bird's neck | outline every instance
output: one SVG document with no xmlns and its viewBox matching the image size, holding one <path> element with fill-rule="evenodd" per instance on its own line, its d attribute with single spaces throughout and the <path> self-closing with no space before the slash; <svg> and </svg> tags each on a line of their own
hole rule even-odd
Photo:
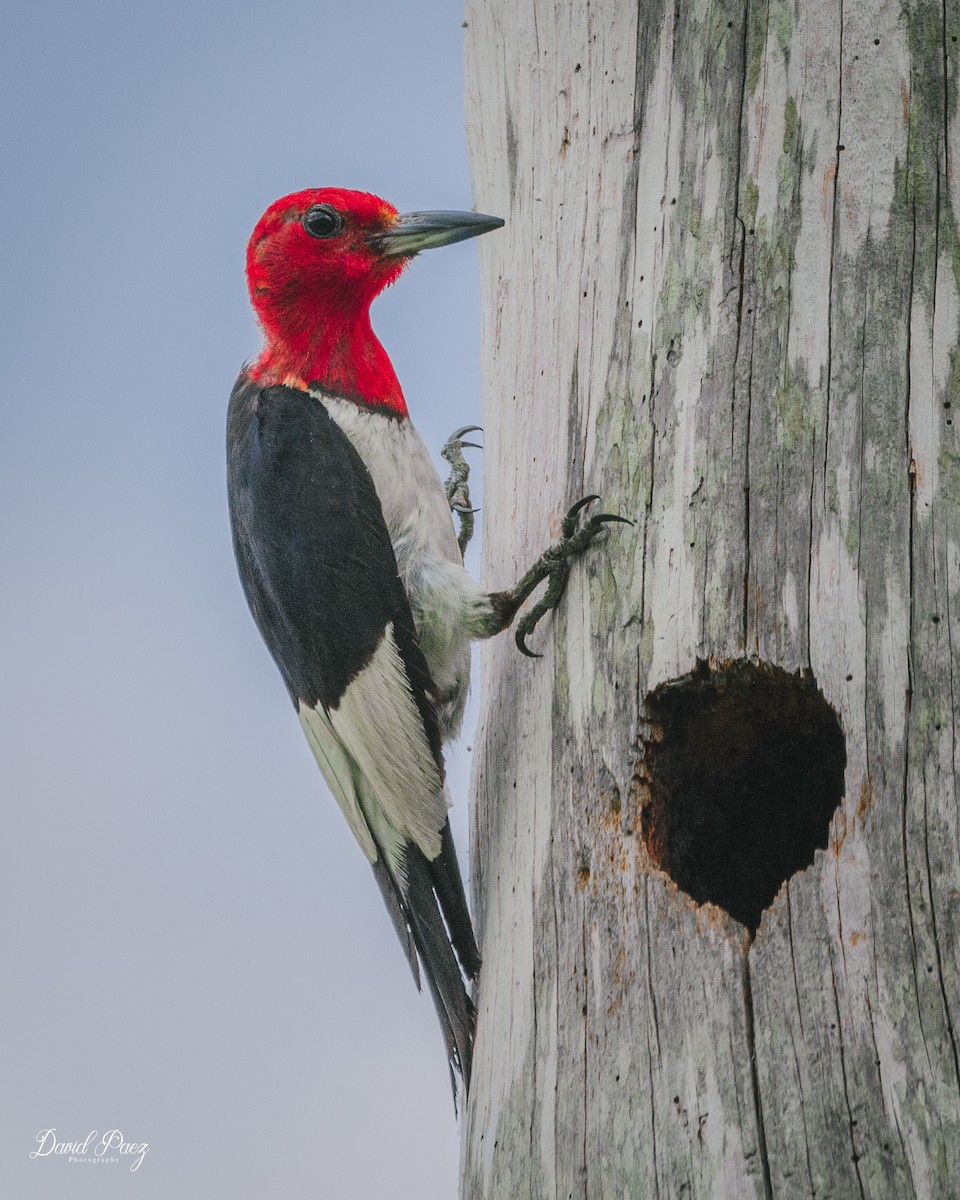
<svg viewBox="0 0 960 1200">
<path fill-rule="evenodd" d="M 372 329 L 368 310 L 311 320 L 304 318 L 301 310 L 298 321 L 284 323 L 282 331 L 265 325 L 267 340 L 264 350 L 249 371 L 253 378 L 267 385 L 286 383 L 304 388 L 315 387 L 394 417 L 405 418 L 408 412 L 399 382 L 388 356 Z"/>
</svg>

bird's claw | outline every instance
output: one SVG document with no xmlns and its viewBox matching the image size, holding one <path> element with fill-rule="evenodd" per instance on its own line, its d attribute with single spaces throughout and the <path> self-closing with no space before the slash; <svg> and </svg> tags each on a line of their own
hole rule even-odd
<svg viewBox="0 0 960 1200">
<path fill-rule="evenodd" d="M 471 507 L 468 482 L 470 468 L 462 453 L 463 449 L 468 447 L 482 449 L 478 444 L 462 440 L 465 435 L 474 432 L 482 431 L 480 426 L 465 426 L 454 432 L 442 448 L 441 455 L 451 466 L 451 472 L 445 484 L 446 496 L 451 509 L 459 518 L 460 530 L 457 543 L 463 556 L 474 532 L 474 514 L 479 510 Z"/>
<path fill-rule="evenodd" d="M 550 580 L 543 596 L 519 621 L 515 633 L 516 646 L 525 656 L 537 658 L 541 656 L 526 646 L 526 640 L 544 615 L 558 604 L 565 590 L 572 564 L 590 545 L 602 530 L 604 525 L 612 522 L 634 524 L 629 519 L 619 515 L 607 513 L 596 514 L 579 527 L 581 509 L 600 498 L 596 495 L 589 495 L 582 498 L 569 509 L 561 524 L 561 540 L 553 546 L 549 547 L 514 591 L 521 603 L 544 578 Z"/>
<path fill-rule="evenodd" d="M 482 427 L 470 425 L 462 427 L 455 431 L 448 440 L 448 444 L 452 442 L 459 441 L 468 433 L 479 432 L 483 432 Z"/>
</svg>

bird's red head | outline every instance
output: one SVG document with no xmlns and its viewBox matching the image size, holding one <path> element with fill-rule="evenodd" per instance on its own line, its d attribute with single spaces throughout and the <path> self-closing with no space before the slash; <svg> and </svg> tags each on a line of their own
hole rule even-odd
<svg viewBox="0 0 960 1200">
<path fill-rule="evenodd" d="M 308 189 L 282 198 L 268 208 L 255 227 L 247 248 L 247 276 L 251 299 L 266 338 L 266 345 L 251 374 L 271 384 L 285 379 L 303 386 L 315 380 L 330 390 L 370 404 L 380 403 L 392 408 L 403 407 L 402 394 L 387 356 L 374 338 L 369 323 L 369 307 L 376 295 L 400 275 L 406 260 L 378 253 L 370 236 L 387 229 L 397 216 L 395 207 L 374 196 L 339 188 Z M 370 338 L 380 353 L 372 353 Z"/>
<path fill-rule="evenodd" d="M 370 326 L 369 307 L 377 295 L 400 275 L 408 259 L 422 249 L 467 238 L 502 225 L 501 220 L 470 213 L 419 213 L 400 216 L 392 205 L 374 195 L 337 188 L 308 189 L 284 197 L 270 206 L 256 225 L 247 248 L 247 276 L 251 299 L 267 340 L 263 351 L 249 373 L 269 385 L 285 381 L 303 387 L 313 383 L 332 393 L 400 415 L 407 414 L 402 392 L 391 364 Z"/>
</svg>

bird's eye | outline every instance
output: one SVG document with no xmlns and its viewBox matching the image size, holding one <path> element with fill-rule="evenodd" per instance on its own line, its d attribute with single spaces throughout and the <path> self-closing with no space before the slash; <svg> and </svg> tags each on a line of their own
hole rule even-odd
<svg viewBox="0 0 960 1200">
<path fill-rule="evenodd" d="M 343 220 L 339 212 L 330 205 L 320 204 L 312 207 L 305 213 L 302 219 L 302 223 L 305 230 L 310 236 L 317 238 L 328 238 L 334 236 L 340 232 L 343 226 Z"/>
</svg>

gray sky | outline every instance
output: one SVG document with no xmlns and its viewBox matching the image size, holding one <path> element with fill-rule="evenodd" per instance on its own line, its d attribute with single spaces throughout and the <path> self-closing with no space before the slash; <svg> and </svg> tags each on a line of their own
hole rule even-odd
<svg viewBox="0 0 960 1200">
<path fill-rule="evenodd" d="M 357 1197 L 446 1200 L 455 1195 L 458 1145 L 443 1049 L 429 997 L 417 995 L 367 864 L 322 784 L 280 679 L 254 629 L 235 577 L 224 496 L 224 407 L 237 370 L 260 346 L 241 275 L 246 238 L 262 209 L 277 196 L 307 186 L 337 185 L 377 191 L 403 209 L 471 207 L 462 122 L 461 11 L 443 0 L 388 3 L 34 0 L 5 7 L 1 92 L 5 279 L 1 296 L 4 357 L 0 625 L 0 756 L 3 797 L 0 1194 L 22 1200 Z M 434 453 L 455 426 L 479 420 L 475 247 L 470 243 L 424 255 L 374 310 L 375 325 L 396 366 L 411 409 Z M 54 1126 L 61 1141 L 115 1129 L 150 1148 L 140 1168 L 29 1157 L 39 1131 Z M 451 773 L 459 849 L 465 857 L 468 754 L 461 748 Z"/>
</svg>

